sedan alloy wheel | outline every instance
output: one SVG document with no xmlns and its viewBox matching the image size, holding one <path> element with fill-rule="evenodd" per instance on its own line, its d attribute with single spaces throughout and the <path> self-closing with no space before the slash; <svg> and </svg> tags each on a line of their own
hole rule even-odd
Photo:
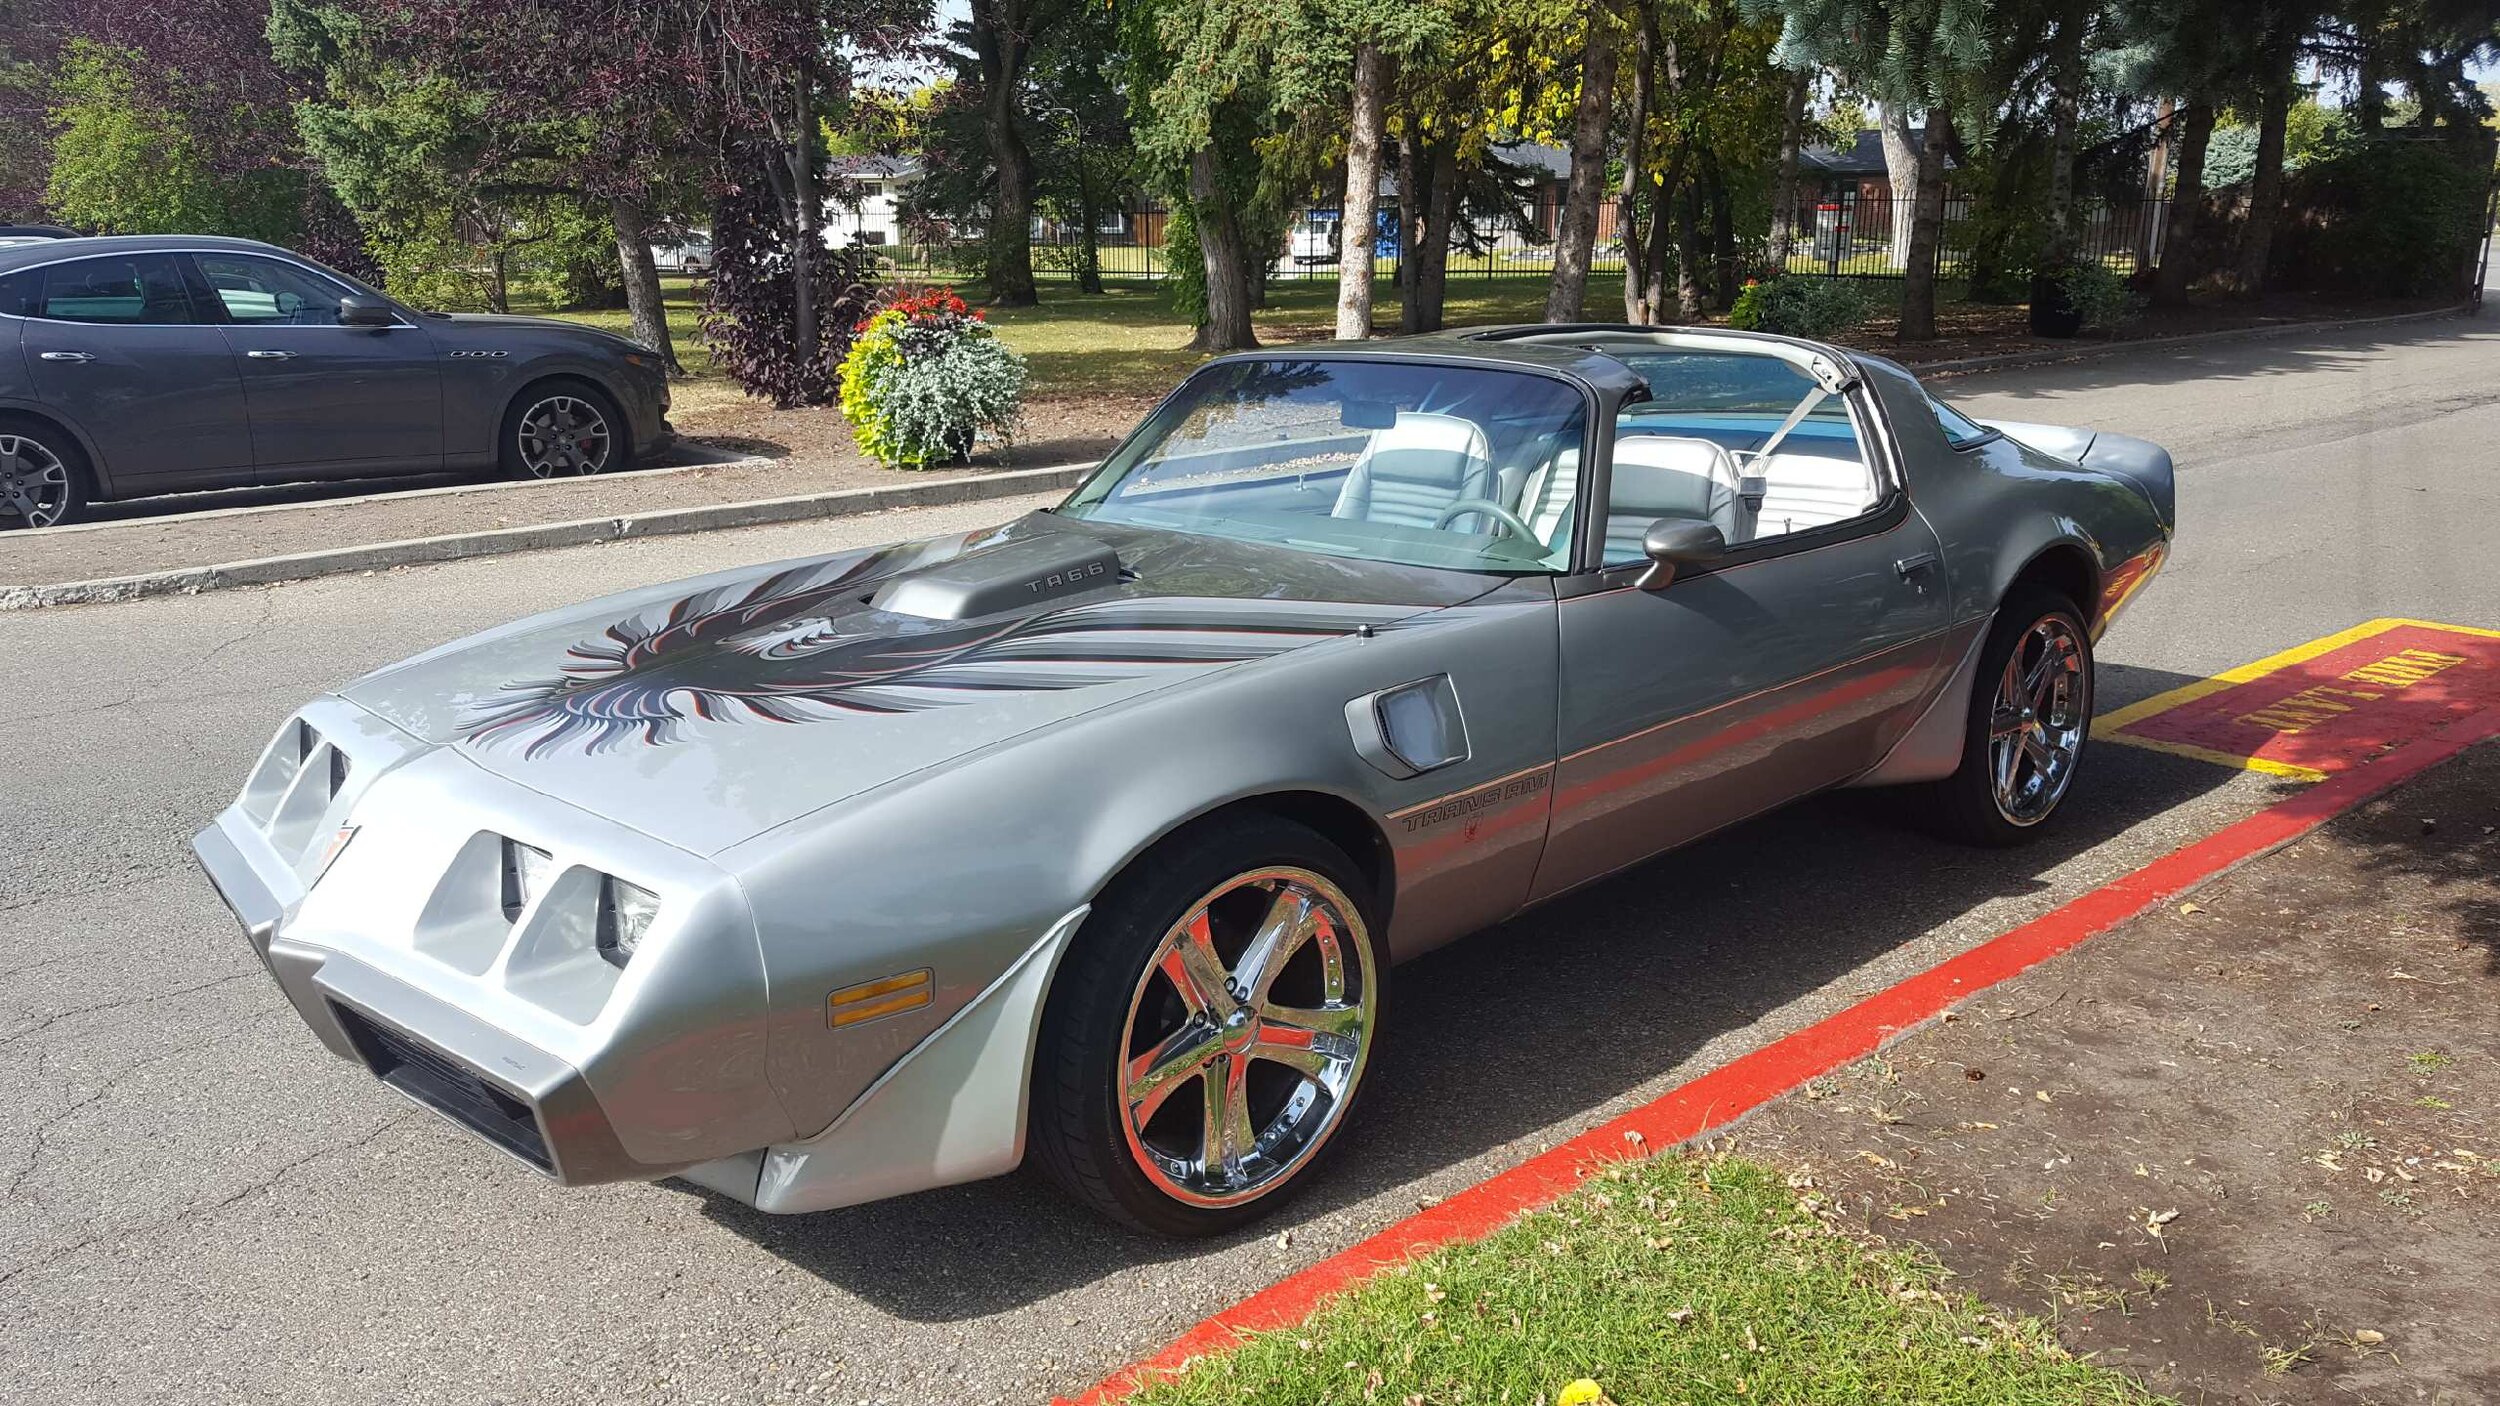
<svg viewBox="0 0 2500 1406">
<path fill-rule="evenodd" d="M 71 471 L 61 457 L 35 438 L 0 431 L 0 527 L 46 527 L 61 521 L 73 502 Z"/>
<path fill-rule="evenodd" d="M 517 432 L 519 454 L 524 467 L 536 478 L 597 474 L 609 466 L 615 436 L 604 412 L 590 400 L 558 393 L 537 401 L 520 416 Z"/>
<path fill-rule="evenodd" d="M 1305 869 L 1278 866 L 1237 875 L 1208 893 L 1164 934 L 1130 1001 L 1123 1050 L 1122 1125 L 1134 1165 L 1163 1193 L 1188 1205 L 1225 1208 L 1253 1201 L 1289 1180 L 1338 1127 L 1366 1060 L 1375 1023 L 1377 983 L 1359 909 L 1329 879 Z"/>
</svg>

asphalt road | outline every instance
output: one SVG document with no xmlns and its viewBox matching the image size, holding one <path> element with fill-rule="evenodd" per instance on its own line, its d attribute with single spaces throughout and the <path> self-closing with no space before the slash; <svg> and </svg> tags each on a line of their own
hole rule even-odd
<svg viewBox="0 0 2500 1406">
<path fill-rule="evenodd" d="M 2058 833 L 2014 855 L 1958 851 L 1903 831 L 1863 795 L 1818 800 L 1589 890 L 1404 968 L 1368 1103 L 1329 1179 L 1253 1236 L 1183 1247 L 1109 1231 L 1020 1177 L 803 1219 L 771 1220 L 677 1185 L 552 1188 L 325 1055 L 283 1005 L 182 848 L 293 704 L 368 668 L 531 607 L 721 565 L 969 525 L 1016 510 L 999 504 L 625 544 L 193 597 L 0 616 L 0 710 L 14 736 L 0 818 L 0 1394 L 26 1402 L 1025 1401 L 1081 1386 L 1229 1301 L 1541 1146 L 1987 936 L 2264 802 L 2276 782 L 2146 752 L 2100 747 Z M 2380 614 L 2500 627 L 2500 318 L 2228 345 L 1961 380 L 1949 390 L 1978 412 L 2089 423 L 2163 439 L 2179 452 L 2184 527 L 2172 567 L 2103 646 L 2105 707 Z"/>
</svg>

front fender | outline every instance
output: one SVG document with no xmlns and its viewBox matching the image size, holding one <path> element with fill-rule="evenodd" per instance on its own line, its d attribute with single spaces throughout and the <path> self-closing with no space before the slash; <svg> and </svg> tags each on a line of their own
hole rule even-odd
<svg viewBox="0 0 2500 1406">
<path fill-rule="evenodd" d="M 1397 923 L 1389 944 L 1398 956 L 1507 915 L 1524 901 L 1544 832 L 1545 788 L 1521 786 L 1466 814 L 1472 824 L 1412 830 L 1391 818 L 1433 798 L 1479 790 L 1521 768 L 1514 745 L 1536 748 L 1535 763 L 1552 762 L 1553 599 L 1540 583 L 1377 632 L 1309 646 L 1258 664 L 1236 666 L 1011 740 L 800 819 L 715 856 L 740 877 L 753 909 L 769 975 L 769 1077 L 804 1134 L 830 1126 L 875 1080 L 998 982 L 1064 915 L 1090 904 L 1107 883 L 1179 826 L 1233 802 L 1285 792 L 1335 797 L 1369 815 L 1391 848 Z M 1477 744 L 1468 760 L 1424 776 L 1393 780 L 1357 756 L 1345 719 L 1346 700 L 1443 671 L 1453 676 Z M 927 1007 L 834 1031 L 826 1004 L 832 990 L 930 968 L 933 996 Z M 1030 1064 L 1029 1041 L 1014 1060 L 1017 1079 Z"/>
</svg>

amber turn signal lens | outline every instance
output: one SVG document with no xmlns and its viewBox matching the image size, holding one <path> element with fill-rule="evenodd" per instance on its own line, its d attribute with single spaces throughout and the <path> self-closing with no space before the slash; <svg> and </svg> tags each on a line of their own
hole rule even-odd
<svg viewBox="0 0 2500 1406">
<path fill-rule="evenodd" d="M 832 992 L 829 998 L 830 1024 L 837 1028 L 873 1020 L 881 1017 L 926 1007 L 933 999 L 933 969 L 921 969 L 843 988 Z"/>
</svg>

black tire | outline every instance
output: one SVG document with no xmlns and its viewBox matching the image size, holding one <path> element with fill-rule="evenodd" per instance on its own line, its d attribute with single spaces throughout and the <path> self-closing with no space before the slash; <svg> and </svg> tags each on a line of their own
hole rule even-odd
<svg viewBox="0 0 2500 1406">
<path fill-rule="evenodd" d="M 563 377 L 532 383 L 508 404 L 498 430 L 498 462 L 505 476 L 524 479 L 586 476 L 627 467 L 633 453 L 629 425 L 614 399 L 596 385 L 577 378 Z M 533 453 L 524 436 L 525 421 L 553 401 L 568 401 L 589 407 L 602 419 L 605 436 L 604 447 L 593 466 L 544 470 L 532 462 Z"/>
<path fill-rule="evenodd" d="M 92 499 L 94 481 L 91 467 L 76 439 L 48 422 L 24 415 L 0 415 L 0 531 L 36 526 L 58 526 L 80 521 Z M 37 505 L 32 523 L 18 501 L 21 493 Z"/>
<path fill-rule="evenodd" d="M 1979 659 L 1966 722 L 1961 762 L 1950 778 L 1911 790 L 1911 799 L 1929 827 L 1946 838 L 1982 847 L 2005 847 L 2033 841 L 2047 828 L 2071 791 L 2088 743 L 2094 691 L 2094 664 L 2090 634 L 2076 603 L 2060 593 L 2035 585 L 2017 585 L 2003 601 Z M 2015 793 L 2022 795 L 2024 778 L 2041 780 L 2042 786 L 2011 806 L 2000 798 L 1996 764 L 1997 701 L 2018 648 L 2030 659 L 2044 629 L 2053 634 L 2057 648 L 2073 650 L 2080 671 L 2053 710 L 2044 710 L 2038 737 L 2057 739 L 2072 731 L 2071 750 L 2040 745 L 2064 756 L 2063 766 L 2044 770 L 2030 754 L 2017 755 Z M 2033 715 L 2024 712 L 2019 717 L 2028 727 Z"/>
<path fill-rule="evenodd" d="M 1119 1224 L 1170 1237 L 1200 1237 L 1227 1232 L 1268 1212 L 1311 1181 L 1337 1144 L 1359 1098 L 1363 1074 L 1378 1045 L 1386 965 L 1370 887 L 1343 850 L 1313 831 L 1263 812 L 1245 811 L 1213 817 L 1173 835 L 1106 888 L 1061 966 L 1046 1005 L 1036 1052 L 1027 1145 L 1030 1165 L 1074 1200 Z M 1362 1018 L 1341 1096 L 1326 1097 L 1323 1082 L 1268 1065 L 1291 1090 L 1301 1078 L 1309 1091 L 1282 1094 L 1272 1076 L 1243 1074 L 1245 1126 L 1274 1180 L 1254 1189 L 1245 1182 L 1228 1205 L 1191 1199 L 1169 1174 L 1149 1173 L 1148 1139 L 1163 1137 L 1157 1119 L 1194 1116 L 1188 1101 L 1210 1089 L 1196 1072 L 1175 1077 L 1144 1132 L 1132 1133 L 1124 1070 L 1152 1000 L 1182 1011 L 1148 964 L 1207 896 L 1239 880 L 1280 870 L 1322 878 L 1347 905 L 1351 929 L 1338 932 L 1339 968 L 1360 967 Z M 1303 981 L 1325 944 L 1310 939 L 1297 948 L 1286 969 L 1289 980 Z M 1333 1111 L 1314 1133 L 1295 1135 L 1297 1098 Z M 1237 958 L 1220 929 L 1215 938 L 1231 993 Z M 1173 1032 L 1141 1043 L 1139 1051 L 1181 1038 Z M 1255 1044 L 1241 1057 L 1243 1069 L 1257 1071 Z M 1254 903 L 1263 895 L 1246 886 L 1233 894 Z M 1267 1132 L 1289 1156 L 1269 1156 Z M 1343 944 L 1348 937 L 1359 946 L 1360 962 Z M 1201 1142 L 1200 1161 L 1214 1160 Z"/>
</svg>

